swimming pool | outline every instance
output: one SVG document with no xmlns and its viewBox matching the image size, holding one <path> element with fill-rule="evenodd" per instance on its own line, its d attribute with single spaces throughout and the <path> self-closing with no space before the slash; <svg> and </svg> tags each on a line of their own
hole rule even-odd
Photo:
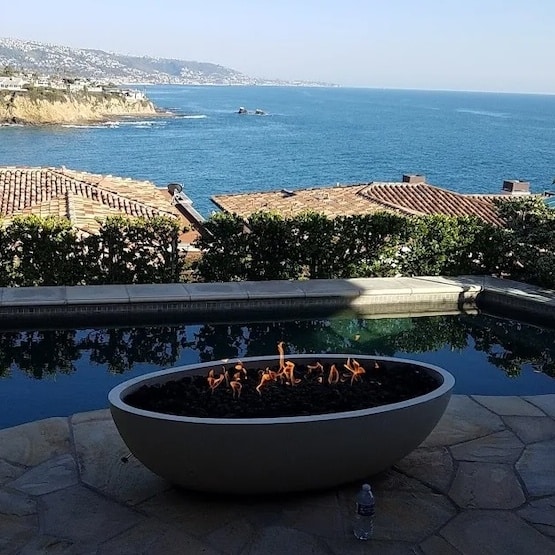
<svg viewBox="0 0 555 555">
<path fill-rule="evenodd" d="M 472 314 L 370 319 L 345 314 L 332 317 L 272 321 L 209 323 L 159 323 L 152 325 L 0 331 L 0 428 L 53 416 L 67 416 L 74 413 L 108 407 L 107 394 L 112 387 L 132 377 L 163 368 L 198 362 L 275 353 L 278 341 L 285 341 L 287 352 L 338 352 L 404 357 L 431 363 L 449 370 L 457 378 L 454 393 L 488 395 L 534 395 L 555 392 L 555 330 L 482 314 Z"/>
</svg>

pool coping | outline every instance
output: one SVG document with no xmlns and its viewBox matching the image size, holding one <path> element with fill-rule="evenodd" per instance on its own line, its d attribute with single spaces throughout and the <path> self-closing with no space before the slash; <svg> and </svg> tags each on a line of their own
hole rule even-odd
<svg viewBox="0 0 555 555">
<path fill-rule="evenodd" d="M 529 316 L 551 323 L 555 322 L 555 291 L 540 288 L 524 283 L 487 276 L 419 276 L 415 277 L 331 279 L 287 281 L 256 281 L 213 283 L 191 283 L 73 286 L 63 286 L 0 288 L 0 315 L 23 320 L 40 320 L 46 317 L 73 318 L 83 316 L 120 315 L 183 316 L 192 318 L 197 317 L 237 315 L 271 311 L 280 314 L 301 311 L 327 310 L 332 311 L 348 309 L 363 315 L 406 315 L 468 311 L 479 309 L 506 312 L 511 315 Z"/>
</svg>

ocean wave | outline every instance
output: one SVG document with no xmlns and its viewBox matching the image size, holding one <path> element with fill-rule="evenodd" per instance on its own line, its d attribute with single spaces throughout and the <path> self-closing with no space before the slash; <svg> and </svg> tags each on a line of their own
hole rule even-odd
<svg viewBox="0 0 555 555">
<path fill-rule="evenodd" d="M 156 121 L 147 120 L 139 121 L 124 121 L 116 120 L 114 121 L 109 121 L 90 124 L 65 124 L 61 127 L 83 129 L 93 128 L 94 129 L 102 129 L 119 128 L 123 126 L 138 128 L 149 128 L 155 126 L 163 126 L 167 122 L 158 120 Z"/>
<path fill-rule="evenodd" d="M 502 118 L 509 118 L 511 114 L 501 112 L 497 112 L 480 110 L 475 110 L 459 108 L 454 111 L 461 113 L 466 113 L 491 117 Z"/>
<path fill-rule="evenodd" d="M 116 122 L 118 125 L 129 126 L 150 126 L 165 125 L 166 122 L 162 120 L 125 120 Z"/>
<path fill-rule="evenodd" d="M 181 115 L 175 117 L 178 119 L 204 119 L 208 117 L 209 116 L 202 114 L 198 114 L 200 115 Z"/>
<path fill-rule="evenodd" d="M 21 127 L 25 126 L 23 124 L 15 123 L 0 123 L 0 127 Z"/>
<path fill-rule="evenodd" d="M 90 128 L 94 128 L 103 127 L 99 124 L 62 124 L 61 127 L 68 128 L 74 128 L 81 129 Z"/>
</svg>

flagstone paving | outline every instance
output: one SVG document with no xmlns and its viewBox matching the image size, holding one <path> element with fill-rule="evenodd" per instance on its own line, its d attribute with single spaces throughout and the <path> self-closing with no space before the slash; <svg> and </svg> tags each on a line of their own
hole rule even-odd
<svg viewBox="0 0 555 555">
<path fill-rule="evenodd" d="M 123 463 L 127 450 L 115 428 L 108 409 L 35 422 L 0 431 L 0 554 L 120 555 L 151 554 L 253 555 L 294 554 L 354 555 L 373 554 L 388 555 L 525 554 L 544 555 L 555 553 L 555 395 L 532 397 L 453 396 L 443 419 L 425 442 L 386 473 L 369 478 L 377 499 L 374 538 L 366 543 L 356 540 L 352 534 L 351 523 L 355 494 L 361 484 L 350 484 L 323 492 L 251 498 L 210 495 L 180 490 L 151 473 L 133 458 Z"/>
</svg>

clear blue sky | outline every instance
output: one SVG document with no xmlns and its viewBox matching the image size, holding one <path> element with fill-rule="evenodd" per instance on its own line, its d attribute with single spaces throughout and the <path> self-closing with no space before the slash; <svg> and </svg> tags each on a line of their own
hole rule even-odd
<svg viewBox="0 0 555 555">
<path fill-rule="evenodd" d="M 26 0 L 5 2 L 0 13 L 0 36 L 137 55 L 148 55 L 218 63 L 257 77 L 326 81 L 348 86 L 555 93 L 555 0 L 196 0 Z"/>
</svg>

